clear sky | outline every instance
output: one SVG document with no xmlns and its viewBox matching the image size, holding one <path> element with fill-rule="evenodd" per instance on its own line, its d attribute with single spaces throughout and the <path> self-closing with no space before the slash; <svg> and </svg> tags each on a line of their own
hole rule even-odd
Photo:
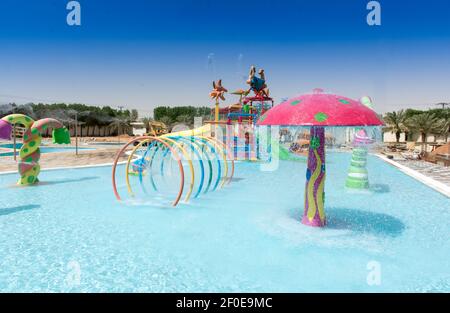
<svg viewBox="0 0 450 313">
<path fill-rule="evenodd" d="M 251 64 L 264 68 L 271 93 L 276 100 L 308 92 L 317 87 L 352 98 L 371 95 L 379 112 L 405 107 L 427 108 L 438 102 L 450 100 L 450 0 L 381 0 L 382 12 L 382 26 L 369 27 L 366 22 L 368 0 L 299 0 L 295 1 L 271 0 L 224 0 L 220 1 L 192 0 L 153 1 L 149 0 L 81 0 L 81 26 L 68 26 L 66 20 L 68 0 L 0 0 L 0 102 L 77 102 L 98 105 L 122 106 L 139 109 L 142 115 L 150 115 L 155 105 L 212 105 L 208 95 L 213 79 L 222 78 L 224 86 L 231 90 L 245 87 L 244 81 Z M 228 94 L 227 103 L 234 101 L 233 96 Z"/>
</svg>

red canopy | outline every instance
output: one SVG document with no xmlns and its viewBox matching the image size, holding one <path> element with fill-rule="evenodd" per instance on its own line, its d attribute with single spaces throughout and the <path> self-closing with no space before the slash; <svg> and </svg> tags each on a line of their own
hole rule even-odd
<svg viewBox="0 0 450 313">
<path fill-rule="evenodd" d="M 306 126 L 373 126 L 384 125 L 373 110 L 359 102 L 343 96 L 321 93 L 320 90 L 315 93 L 302 95 L 288 100 L 276 106 L 270 110 L 260 118 L 258 125 Z"/>
</svg>

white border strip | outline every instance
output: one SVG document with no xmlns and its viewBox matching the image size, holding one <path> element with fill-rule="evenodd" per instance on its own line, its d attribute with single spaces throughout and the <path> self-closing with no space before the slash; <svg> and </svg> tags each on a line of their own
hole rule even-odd
<svg viewBox="0 0 450 313">
<path fill-rule="evenodd" d="M 419 172 L 392 160 L 383 155 L 379 154 L 374 154 L 378 157 L 388 163 L 398 168 L 399 170 L 412 177 L 429 187 L 437 191 L 450 198 L 450 186 L 440 182 L 432 178 L 420 173 Z"/>
<path fill-rule="evenodd" d="M 107 163 L 93 164 L 87 165 L 67 166 L 48 168 L 41 169 L 41 173 L 43 171 L 50 171 L 66 169 L 76 169 L 87 168 L 102 167 L 111 166 L 115 163 L 112 162 L 111 163 Z M 17 169 L 14 171 L 10 171 L 0 172 L 0 175 L 5 175 L 18 173 Z M 117 163 L 117 165 L 127 164 L 127 161 L 122 161 Z M 131 151 L 125 151 L 126 156 L 127 155 L 131 155 Z M 94 150 L 96 149 L 91 149 Z"/>
<path fill-rule="evenodd" d="M 83 165 L 74 166 L 66 167 L 61 167 L 47 168 L 41 169 L 41 172 L 46 171 L 50 171 L 66 169 L 76 169 L 87 168 L 102 167 L 111 166 L 114 164 L 112 163 L 99 163 L 101 164 Z M 14 171 L 10 171 L 0 172 L 0 175 L 16 174 L 19 172 L 16 170 Z M 128 162 L 126 161 L 122 161 L 117 163 L 119 165 L 125 164 Z"/>
</svg>

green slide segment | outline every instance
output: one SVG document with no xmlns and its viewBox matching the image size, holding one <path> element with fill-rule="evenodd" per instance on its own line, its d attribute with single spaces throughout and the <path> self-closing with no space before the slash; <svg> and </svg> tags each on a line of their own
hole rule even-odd
<svg viewBox="0 0 450 313">
<path fill-rule="evenodd" d="M 290 152 L 287 148 L 280 144 L 279 143 L 278 141 L 272 141 L 272 152 L 274 146 L 277 145 L 279 149 L 279 158 L 280 160 L 295 161 L 301 161 L 306 162 L 307 158 L 305 157 L 307 156 L 303 157 Z"/>
</svg>

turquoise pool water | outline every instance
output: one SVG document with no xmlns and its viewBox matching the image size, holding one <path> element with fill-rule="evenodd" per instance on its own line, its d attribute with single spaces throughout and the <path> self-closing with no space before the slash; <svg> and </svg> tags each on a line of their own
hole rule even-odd
<svg viewBox="0 0 450 313">
<path fill-rule="evenodd" d="M 282 162 L 276 172 L 261 172 L 258 164 L 237 163 L 235 181 L 226 188 L 174 208 L 161 205 L 161 201 L 148 200 L 145 204 L 124 205 L 115 201 L 110 182 L 111 167 L 45 171 L 40 174 L 42 185 L 28 188 L 15 188 L 16 175 L 0 175 L 0 291 L 85 291 L 89 292 L 138 291 L 164 292 L 247 291 L 290 292 L 313 291 L 352 291 L 371 292 L 394 291 L 450 291 L 450 200 L 375 157 L 370 157 L 368 166 L 372 187 L 370 193 L 351 193 L 344 188 L 350 154 L 332 153 L 327 156 L 326 209 L 330 226 L 323 229 L 308 228 L 299 223 L 303 202 L 305 163 Z M 379 265 L 379 285 L 367 284 L 374 262 Z M 125 194 L 125 181 L 119 178 L 119 190 Z"/>
<path fill-rule="evenodd" d="M 41 153 L 67 152 L 74 151 L 76 150 L 76 148 L 71 146 L 57 147 L 51 147 L 41 146 L 40 149 Z M 0 147 L 1 148 L 13 149 L 14 148 L 14 144 L 1 144 Z M 13 156 L 15 152 L 4 152 L 0 151 L 0 157 L 5 156 Z M 94 150 L 94 148 L 88 148 L 80 147 L 77 149 L 82 150 Z M 21 148 L 22 144 L 16 144 L 16 150 Z M 17 150 L 17 156 L 19 152 L 18 150 Z"/>
</svg>

